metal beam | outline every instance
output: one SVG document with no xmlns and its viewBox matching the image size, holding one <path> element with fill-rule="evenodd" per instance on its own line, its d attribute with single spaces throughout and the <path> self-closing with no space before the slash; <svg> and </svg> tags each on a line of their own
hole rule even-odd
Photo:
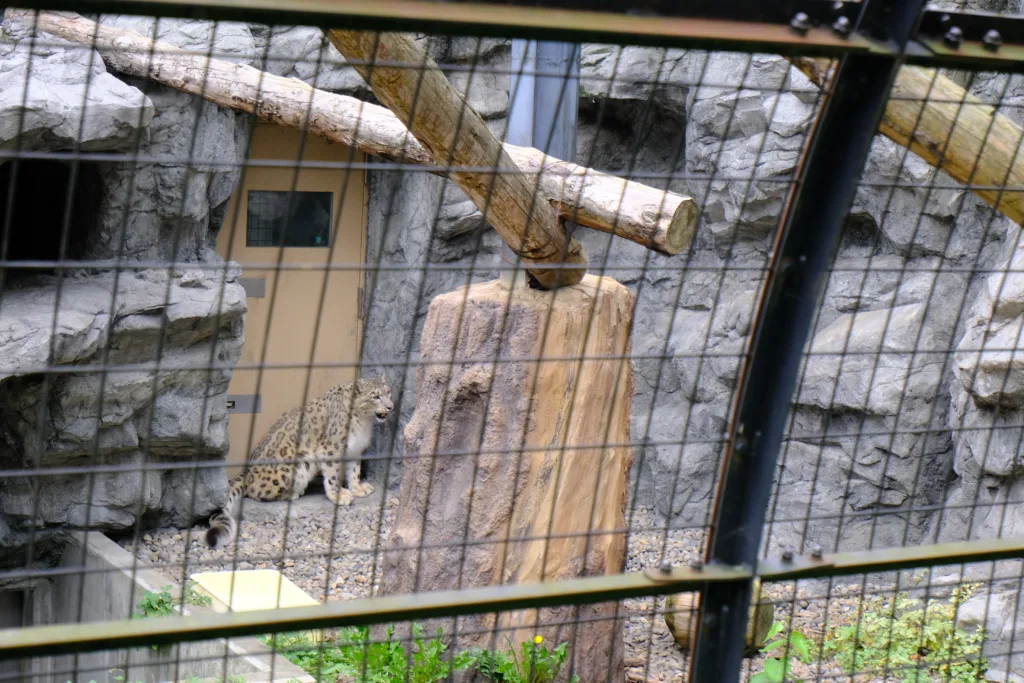
<svg viewBox="0 0 1024 683">
<path fill-rule="evenodd" d="M 930 36 L 944 39 L 948 34 L 951 47 L 962 41 L 982 43 L 988 33 L 993 30 L 998 33 L 998 44 L 1024 44 L 1024 16 L 975 11 L 950 11 L 926 10 L 922 14 L 917 36 Z M 993 52 L 998 54 L 997 44 L 992 44 Z"/>
<path fill-rule="evenodd" d="M 25 0 L 18 7 L 96 14 L 121 14 L 322 26 L 344 25 L 369 30 L 408 30 L 441 33 L 586 42 L 603 42 L 697 49 L 766 52 L 784 55 L 837 56 L 855 52 L 891 52 L 892 47 L 861 32 L 835 30 L 844 19 L 851 27 L 862 2 L 855 0 L 835 2 L 788 0 L 752 3 L 748 0 L 702 0 L 687 4 L 658 0 L 633 3 L 624 15 L 619 0 L 562 0 L 552 4 L 518 0 L 500 3 L 429 0 L 300 0 L 283 3 L 272 0 Z M 969 11 L 950 12 L 926 10 L 920 35 L 913 37 L 906 54 L 908 64 L 952 68 L 1024 71 L 1024 17 Z M 944 36 L 954 26 L 963 32 L 962 43 L 951 47 Z M 1001 47 L 995 51 L 982 40 L 993 29 L 1001 36 Z"/>
<path fill-rule="evenodd" d="M 914 39 L 918 48 L 908 55 L 908 63 L 934 67 L 957 68 L 969 70 L 1024 71 L 1024 16 L 1019 16 L 982 12 L 925 10 L 922 14 L 920 25 Z"/>
<path fill-rule="evenodd" d="M 809 2 L 803 11 L 807 18 L 806 28 L 795 30 L 789 24 L 798 18 L 792 2 L 758 4 L 747 0 L 702 1 L 695 11 L 686 3 L 677 3 L 684 10 L 665 15 L 622 12 L 622 2 L 604 2 L 603 7 L 618 11 L 595 11 L 591 2 L 565 2 L 564 7 L 526 6 L 521 3 L 447 2 L 432 0 L 293 0 L 283 3 L 277 0 L 24 0 L 18 8 L 72 11 L 84 14 L 121 14 L 332 27 L 339 25 L 352 29 L 431 32 L 441 34 L 517 37 L 564 42 L 608 42 L 625 44 L 828 56 L 839 56 L 848 52 L 889 51 L 887 46 L 859 35 L 838 33 L 830 27 L 836 17 L 855 12 L 860 2 Z"/>
<path fill-rule="evenodd" d="M 753 577 L 759 579 L 763 585 L 774 582 L 791 581 L 840 576 L 853 576 L 874 573 L 884 573 L 910 569 L 971 564 L 1003 560 L 1024 559 L 1024 537 L 1004 538 L 933 544 L 819 555 L 809 554 L 777 559 L 763 559 L 758 562 Z M 695 576 L 692 568 L 680 567 L 662 573 L 663 580 L 670 581 L 682 580 L 688 583 Z M 708 569 L 721 568 L 713 565 Z"/>
<path fill-rule="evenodd" d="M 705 561 L 709 564 L 756 566 L 779 452 L 804 350 L 838 242 L 894 80 L 902 60 L 898 55 L 849 55 L 840 61 L 830 92 L 816 122 L 774 246 L 769 275 L 762 294 L 733 410 L 729 440 L 722 458 Z M 701 598 L 690 680 L 699 683 L 729 683 L 739 680 L 753 582 L 723 588 L 711 584 Z M 865 0 L 865 8 L 854 27 L 895 45 L 901 54 L 914 30 L 925 0 Z"/>
<path fill-rule="evenodd" d="M 662 576 L 655 572 L 623 574 L 531 584 L 499 585 L 475 589 L 450 590 L 342 601 L 330 601 L 314 606 L 227 613 L 121 620 L 96 623 L 67 624 L 0 630 L 0 661 L 37 656 L 47 656 L 199 641 L 242 636 L 412 621 L 430 618 L 610 601 L 682 591 L 715 582 L 735 582 L 751 578 L 750 569 L 721 567 L 698 572 L 677 572 L 670 576 Z"/>
<path fill-rule="evenodd" d="M 789 560 L 762 561 L 758 566 L 758 574 L 744 567 L 675 568 L 668 571 L 653 570 L 571 580 L 402 595 L 332 602 L 316 606 L 221 614 L 190 615 L 186 620 L 178 616 L 79 624 L 67 624 L 0 630 L 0 661 L 39 656 L 93 652 L 134 647 L 305 630 L 401 622 L 432 617 L 447 617 L 507 610 L 590 603 L 644 596 L 658 596 L 719 586 L 731 591 L 757 576 L 763 583 L 980 562 L 1024 558 L 1024 536 L 836 554 L 797 556 Z"/>
</svg>

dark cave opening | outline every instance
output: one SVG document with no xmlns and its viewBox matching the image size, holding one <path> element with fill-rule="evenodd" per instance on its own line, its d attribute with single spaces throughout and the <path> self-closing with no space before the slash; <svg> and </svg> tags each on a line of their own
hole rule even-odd
<svg viewBox="0 0 1024 683">
<path fill-rule="evenodd" d="M 42 159 L 17 159 L 0 164 L 0 282 L 12 282 L 35 275 L 54 274 L 57 268 L 43 264 L 21 266 L 18 262 L 55 262 L 61 260 L 62 240 L 66 237 L 63 253 L 63 261 L 81 260 L 87 238 L 95 229 L 102 189 L 98 163 Z"/>
</svg>

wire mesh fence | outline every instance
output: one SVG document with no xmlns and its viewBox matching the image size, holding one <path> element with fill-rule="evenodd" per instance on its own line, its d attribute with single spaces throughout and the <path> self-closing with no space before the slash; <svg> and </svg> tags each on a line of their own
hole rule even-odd
<svg viewBox="0 0 1024 683">
<path fill-rule="evenodd" d="M 1021 79 L 1006 62 L 1017 52 L 1016 6 L 925 7 L 916 44 L 933 47 L 932 20 L 948 45 L 986 44 L 1006 72 L 962 62 L 895 66 L 899 50 L 873 38 L 871 3 L 812 3 L 798 9 L 763 6 L 740 25 L 733 5 L 691 7 L 691 29 L 617 9 L 600 40 L 564 32 L 533 41 L 525 21 L 508 36 L 444 32 L 418 14 L 395 33 L 383 18 L 317 14 L 322 24 L 271 23 L 238 7 L 212 19 L 132 14 L 110 2 L 104 14 L 6 8 L 0 43 L 0 621 L 0 679 L 16 681 L 502 681 L 508 683 L 710 680 L 707 638 L 736 637 L 712 644 L 745 680 L 1012 680 L 1024 674 L 1015 639 L 1021 578 L 1019 336 L 1020 331 Z M 872 74 L 870 59 L 896 74 L 879 119 L 850 95 L 855 73 Z M 766 336 L 780 328 L 802 359 L 777 387 L 763 385 Z M 721 594 L 752 590 L 742 644 Z M 816 299 L 810 330 L 785 312 L 786 301 Z M 834 102 L 844 102 L 870 129 L 842 131 Z M 819 263 L 825 277 L 787 284 L 786 273 Z M 699 43 L 724 26 L 733 32 L 721 49 Z M 757 442 L 766 423 L 777 426 L 782 443 Z M 479 6 L 431 10 L 479 17 Z M 983 21 L 1003 29 L 995 52 Z M 519 7 L 538 27 L 551 17 Z"/>
</svg>

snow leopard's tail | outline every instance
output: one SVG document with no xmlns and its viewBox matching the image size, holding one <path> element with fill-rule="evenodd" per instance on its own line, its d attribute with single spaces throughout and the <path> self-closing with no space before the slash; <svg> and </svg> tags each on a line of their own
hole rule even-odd
<svg viewBox="0 0 1024 683">
<path fill-rule="evenodd" d="M 232 542 L 235 538 L 237 531 L 237 522 L 236 518 L 245 490 L 245 472 L 237 476 L 231 481 L 227 502 L 221 510 L 211 516 L 208 530 L 205 536 L 206 544 L 213 549 L 218 549 Z"/>
</svg>

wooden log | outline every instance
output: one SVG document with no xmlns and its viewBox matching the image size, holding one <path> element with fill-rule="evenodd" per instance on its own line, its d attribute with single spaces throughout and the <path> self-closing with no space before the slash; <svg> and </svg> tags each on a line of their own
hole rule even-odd
<svg viewBox="0 0 1024 683">
<path fill-rule="evenodd" d="M 964 89 L 961 85 L 929 68 L 903 65 L 899 70 L 880 124 L 880 133 L 920 156 L 931 165 L 944 171 L 956 181 L 973 186 L 971 191 L 1002 214 L 1020 225 L 1024 219 L 1024 192 L 998 189 L 1004 186 L 1021 187 L 1024 183 L 1024 150 L 1020 149 L 1024 131 L 1019 125 Z M 804 57 L 789 60 L 816 85 L 823 87 L 829 78 L 830 60 Z"/>
<path fill-rule="evenodd" d="M 389 109 L 353 98 L 316 89 L 296 79 L 276 76 L 245 65 L 188 53 L 168 43 L 153 40 L 129 30 L 100 25 L 72 13 L 40 12 L 6 9 L 5 20 L 19 22 L 42 31 L 97 50 L 108 68 L 130 76 L 150 79 L 166 86 L 204 98 L 220 106 L 249 113 L 271 123 L 298 128 L 394 162 L 434 165 L 430 155 Z M 696 226 L 698 211 L 693 199 L 546 156 L 537 149 L 504 144 L 504 148 L 516 164 L 527 173 L 538 173 L 544 199 L 553 205 L 560 215 L 588 228 L 608 232 L 668 255 L 678 254 L 689 246 Z"/>
<path fill-rule="evenodd" d="M 640 183 L 601 173 L 545 154 L 533 148 L 519 147 L 504 142 L 504 148 L 523 172 L 538 175 L 544 195 L 550 199 L 560 216 L 590 228 L 617 235 L 663 254 L 676 255 L 688 248 L 695 234 L 699 213 L 696 203 L 688 197 L 656 189 Z"/>
<path fill-rule="evenodd" d="M 417 405 L 404 434 L 404 465 L 396 520 L 386 545 L 379 595 L 614 574 L 620 571 L 625 557 L 625 508 L 632 449 L 623 446 L 597 447 L 597 443 L 628 444 L 633 375 L 628 359 L 634 299 L 626 287 L 611 279 L 588 275 L 578 284 L 548 293 L 521 286 L 510 291 L 499 281 L 480 283 L 435 297 L 429 307 L 420 342 L 423 364 L 417 369 Z M 516 647 L 539 633 L 550 648 L 567 641 L 571 663 L 582 681 L 623 680 L 623 615 L 615 616 L 615 603 L 540 610 L 540 628 L 534 629 L 535 611 L 469 616 L 459 622 L 460 635 L 457 647 L 505 647 L 509 628 Z M 549 361 L 449 364 L 452 353 L 463 358 L 553 358 Z M 424 625 L 429 633 L 441 623 Z M 595 360 L 565 360 L 584 356 Z"/>
<path fill-rule="evenodd" d="M 562 222 L 550 204 L 537 200 L 538 192 L 535 174 L 522 173 L 480 116 L 456 90 L 437 65 L 408 34 L 330 29 L 325 32 L 330 42 L 370 86 L 377 98 L 395 113 L 437 165 L 494 171 L 464 170 L 452 171 L 449 175 L 470 198 L 504 240 L 522 259 L 526 268 L 542 285 L 549 289 L 578 283 L 586 273 L 587 257 L 581 244 L 567 233 Z M 552 264 L 579 265 L 573 269 L 552 269 L 543 267 Z"/>
<path fill-rule="evenodd" d="M 685 651 L 692 652 L 694 647 L 695 623 L 699 606 L 699 593 L 680 593 L 666 596 L 664 603 L 664 619 L 666 624 L 679 646 Z M 751 605 L 748 620 L 744 652 L 744 657 L 754 657 L 765 643 L 766 637 L 774 621 L 774 609 L 771 603 L 763 600 Z M 758 598 L 758 582 L 755 578 L 753 597 Z"/>
</svg>

